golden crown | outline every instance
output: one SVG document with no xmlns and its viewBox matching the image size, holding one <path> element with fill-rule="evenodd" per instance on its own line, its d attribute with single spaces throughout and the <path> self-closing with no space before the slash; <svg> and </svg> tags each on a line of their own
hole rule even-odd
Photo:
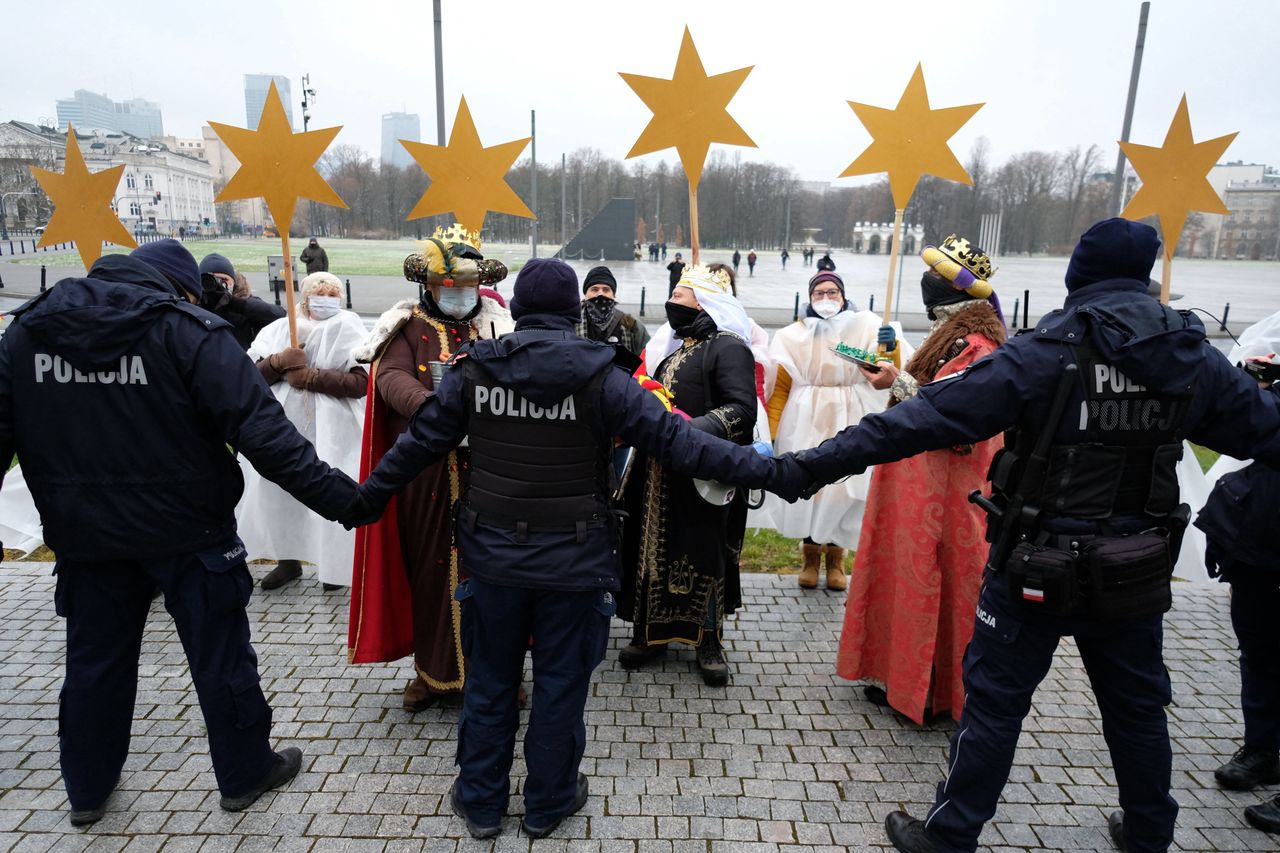
<svg viewBox="0 0 1280 853">
<path fill-rule="evenodd" d="M 479 232 L 468 230 L 459 223 L 455 223 L 447 228 L 439 227 L 433 232 L 431 239 L 447 244 L 454 244 L 459 243 L 467 245 L 478 252 L 483 248 Z"/>
<path fill-rule="evenodd" d="M 978 278 L 984 281 L 989 280 L 994 274 L 995 270 L 987 253 L 980 248 L 972 245 L 968 239 L 952 234 L 947 237 L 938 248 L 944 254 L 951 259 L 964 266 Z"/>
</svg>

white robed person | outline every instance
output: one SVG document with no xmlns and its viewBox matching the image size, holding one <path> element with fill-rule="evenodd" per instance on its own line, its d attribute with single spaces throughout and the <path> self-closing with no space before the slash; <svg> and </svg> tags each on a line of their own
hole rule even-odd
<svg viewBox="0 0 1280 853">
<path fill-rule="evenodd" d="M 832 270 L 821 270 L 809 280 L 809 302 L 803 318 L 775 332 L 769 351 L 776 365 L 776 375 L 767 407 L 776 454 L 811 448 L 857 422 L 866 414 L 885 410 L 890 392 L 875 390 L 856 365 L 832 352 L 840 344 L 874 353 L 882 324 L 880 316 L 868 311 L 859 311 L 847 300 L 843 280 Z M 827 589 L 841 591 L 847 588 L 845 566 L 847 549 L 856 549 L 872 473 L 871 469 L 823 488 L 811 499 L 789 504 L 769 494 L 765 507 L 780 534 L 802 540 L 802 566 L 797 582 L 804 588 L 817 588 L 824 555 Z M 899 360 L 904 364 L 914 350 L 902 338 L 901 329 L 895 329 Z"/>
<path fill-rule="evenodd" d="M 297 326 L 299 348 L 291 348 L 287 318 L 279 318 L 261 330 L 248 351 L 292 423 L 314 445 L 319 458 L 354 477 L 358 476 L 368 372 L 354 360 L 353 352 L 368 334 L 357 314 L 341 308 L 342 282 L 329 272 L 316 272 L 301 280 Z M 242 457 L 245 491 L 237 510 L 237 526 L 251 559 L 277 559 L 277 566 L 260 581 L 262 589 L 274 589 L 302 576 L 302 562 L 314 564 L 325 591 L 350 586 L 356 534 L 317 515 L 260 475 Z"/>
</svg>

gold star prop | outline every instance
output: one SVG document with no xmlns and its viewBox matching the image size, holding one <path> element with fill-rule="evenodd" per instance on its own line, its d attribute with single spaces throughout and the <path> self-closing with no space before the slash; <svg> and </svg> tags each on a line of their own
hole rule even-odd
<svg viewBox="0 0 1280 853">
<path fill-rule="evenodd" d="M 210 121 L 212 128 L 240 162 L 240 166 L 214 201 L 218 202 L 259 197 L 264 199 L 281 234 L 287 234 L 298 196 L 342 208 L 348 207 L 315 168 L 315 163 L 340 131 L 341 126 L 300 133 L 293 132 L 274 82 L 270 87 L 257 130 L 251 130 Z"/>
<path fill-rule="evenodd" d="M 1159 148 L 1121 141 L 1120 145 L 1143 183 L 1121 213 L 1123 218 L 1138 219 L 1155 214 L 1159 219 L 1166 258 L 1173 258 L 1188 212 L 1195 211 L 1223 214 L 1230 212 L 1207 180 L 1207 173 L 1219 160 L 1238 133 L 1233 133 L 1196 144 L 1193 139 L 1186 98 L 1184 93 L 1165 138 L 1163 146 Z"/>
<path fill-rule="evenodd" d="M 483 147 L 464 96 L 460 102 L 447 147 L 400 139 L 402 144 L 432 181 L 406 219 L 410 220 L 452 211 L 463 228 L 479 233 L 488 212 L 503 213 L 533 219 L 533 213 L 505 180 L 505 176 L 529 142 L 530 138 L 515 140 L 488 147 Z"/>
<path fill-rule="evenodd" d="M 709 147 L 713 142 L 752 147 L 757 145 L 728 112 L 727 106 L 752 70 L 752 66 L 711 76 L 707 75 L 687 25 L 684 32 L 673 76 L 671 80 L 619 72 L 623 79 L 653 112 L 653 116 L 627 155 L 629 158 L 673 147 L 677 150 L 691 190 L 696 192 Z"/>
<path fill-rule="evenodd" d="M 54 212 L 37 246 L 41 247 L 62 242 L 74 241 L 87 270 L 102 255 L 102 242 L 107 241 L 131 248 L 138 246 L 110 206 L 126 165 L 118 165 L 96 173 L 89 173 L 72 127 L 68 124 L 64 172 L 58 173 L 34 166 L 28 167 L 54 205 Z"/>
<path fill-rule="evenodd" d="M 982 103 L 938 109 L 930 109 L 922 67 L 918 64 L 896 108 L 892 110 L 850 101 L 849 105 L 874 139 L 871 143 L 839 176 L 844 177 L 882 172 L 888 173 L 895 209 L 905 209 L 920 178 L 927 174 L 971 185 L 973 181 L 949 147 L 948 140 L 982 107 Z"/>
</svg>

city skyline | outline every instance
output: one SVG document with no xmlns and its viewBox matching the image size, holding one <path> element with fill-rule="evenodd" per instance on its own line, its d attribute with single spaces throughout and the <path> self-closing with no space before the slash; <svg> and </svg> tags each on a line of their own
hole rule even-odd
<svg viewBox="0 0 1280 853">
<path fill-rule="evenodd" d="M 619 71 L 669 78 L 684 24 L 689 24 L 710 74 L 755 65 L 729 110 L 758 143 L 759 149 L 711 149 L 789 166 L 800 179 L 852 185 L 875 178 L 837 180 L 836 174 L 871 141 L 846 104 L 847 100 L 892 107 L 916 63 L 923 61 L 932 105 L 941 107 L 982 101 L 987 105 L 951 142 L 962 162 L 976 139 L 985 136 L 996 163 L 1024 151 L 1099 145 L 1108 171 L 1115 161 L 1140 3 L 1099 0 L 1031 5 L 1005 0 L 973 3 L 959 19 L 953 4 L 922 0 L 906 25 L 889 6 L 801 4 L 784 20 L 765 2 L 687 4 L 654 0 L 642 16 L 577 0 L 556 3 L 553 14 L 510 0 L 463 5 L 444 0 L 444 109 L 449 121 L 466 93 L 483 140 L 528 136 L 530 109 L 537 109 L 538 154 L 545 163 L 584 147 L 620 159 L 648 120 L 648 111 L 617 75 Z M 63 34 L 64 48 L 89 55 L 105 40 L 128 31 L 149 41 L 156 64 L 181 70 L 198 44 L 217 44 L 219 60 L 209 72 L 138 76 L 122 65 L 95 69 L 93 87 L 110 91 L 137 90 L 166 107 L 166 129 L 173 135 L 194 137 L 209 119 L 239 124 L 243 74 L 266 67 L 289 78 L 294 92 L 307 72 L 317 93 L 311 126 L 345 126 L 335 143 L 355 145 L 376 157 L 381 148 L 381 116 L 398 110 L 425 118 L 424 141 L 436 142 L 430 5 L 374 0 L 355 18 L 321 0 L 302 18 L 282 8 L 231 0 L 215 20 L 181 8 L 162 19 L 108 20 Z M 1280 106 L 1266 88 L 1279 64 L 1266 46 L 1280 37 L 1280 21 L 1262 0 L 1237 0 L 1210 16 L 1193 0 L 1159 0 L 1152 6 L 1131 140 L 1157 145 L 1181 96 L 1187 93 L 1195 134 L 1205 138 L 1240 130 L 1226 159 L 1275 164 Z M 8 117 L 31 121 L 48 114 L 50 101 L 87 82 L 75 64 L 40 63 L 40 77 L 7 97 Z M 38 61 L 39 44 L 21 41 L 11 47 L 15 63 Z M 411 51 L 389 40 L 390 24 L 419 32 Z M 490 21 L 481 54 L 467 35 L 476 20 Z M 20 6 L 14 24 L 38 26 L 36 11 Z M 674 151 L 637 159 L 674 162 Z M 334 47 L 319 62 L 315 45 Z"/>
</svg>

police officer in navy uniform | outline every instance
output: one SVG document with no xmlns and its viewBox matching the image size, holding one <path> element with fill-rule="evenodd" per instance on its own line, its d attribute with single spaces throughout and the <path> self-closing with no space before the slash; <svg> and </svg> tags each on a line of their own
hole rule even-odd
<svg viewBox="0 0 1280 853">
<path fill-rule="evenodd" d="M 14 321 L 0 341 L 0 478 L 16 450 L 42 520 L 45 541 L 57 553 L 55 607 L 66 620 L 66 672 L 60 698 L 59 727 L 62 771 L 74 826 L 100 820 L 128 755 L 141 642 L 154 588 L 160 588 L 188 658 L 208 734 L 211 758 L 224 809 L 237 812 L 298 773 L 302 754 L 294 747 L 275 752 L 269 743 L 272 712 L 262 692 L 245 607 L 253 587 L 233 514 L 244 484 L 233 450 L 244 454 L 262 474 L 326 517 L 337 520 L 356 497 L 355 482 L 318 459 L 312 446 L 295 430 L 224 321 L 192 304 L 201 294 L 200 274 L 193 256 L 177 241 L 169 239 L 98 259 L 84 278 L 68 278 L 13 312 Z"/>
<path fill-rule="evenodd" d="M 576 273 L 560 259 L 533 259 L 520 270 L 510 305 L 517 330 L 497 340 L 475 341 L 458 352 L 436 394 L 425 401 L 404 433 L 359 490 L 370 506 L 366 519 L 377 516 L 394 493 L 468 436 L 471 452 L 469 486 L 457 509 L 457 542 L 468 579 L 457 587 L 467 676 L 458 734 L 459 775 L 450 794 L 453 806 L 476 838 L 497 836 L 508 800 L 509 778 L 518 721 L 517 695 L 525 654 L 532 638 L 533 672 L 532 708 L 525 743 L 524 832 L 535 838 L 548 835 L 587 801 L 587 778 L 578 772 L 585 745 L 584 709 L 591 673 L 604 656 L 620 578 L 617 523 L 610 506 L 614 435 L 680 473 L 750 487 L 773 481 L 774 461 L 690 427 L 613 364 L 614 348 L 575 335 L 580 308 Z"/>
<path fill-rule="evenodd" d="M 1186 515 L 1179 501 L 1175 469 L 1184 437 L 1234 456 L 1280 462 L 1280 405 L 1209 344 L 1198 318 L 1170 310 L 1145 293 L 1159 243 L 1153 228 L 1140 223 L 1110 218 L 1084 233 L 1067 268 L 1065 305 L 960 374 L 922 386 L 915 399 L 870 417 L 798 457 L 806 476 L 773 489 L 789 499 L 871 466 L 929 450 L 982 441 L 1010 428 L 1003 454 L 992 463 L 991 550 L 964 666 L 966 705 L 952 741 L 948 772 L 924 821 L 896 811 L 885 819 L 890 839 L 902 852 L 973 851 L 1007 781 L 1023 720 L 1062 636 L 1074 636 L 1095 693 L 1119 789 L 1120 806 L 1108 822 L 1111 837 L 1122 851 L 1165 851 L 1172 842 L 1177 805 L 1169 794 L 1172 758 L 1164 706 L 1170 701 L 1170 682 L 1162 661 L 1162 613 L 1170 604 L 1169 579 Z"/>
<path fill-rule="evenodd" d="M 1280 656 L 1277 652 L 1276 616 L 1280 613 L 1280 551 L 1275 532 L 1280 520 L 1280 469 L 1259 461 L 1220 477 L 1195 523 L 1206 535 L 1206 564 L 1209 574 L 1231 585 L 1230 610 L 1232 623 L 1239 645 L 1240 693 L 1244 732 L 1243 744 L 1228 762 L 1215 770 L 1214 777 L 1221 787 L 1238 792 L 1280 783 Z M 1280 833 L 1280 794 L 1243 809 L 1247 822 L 1266 832 Z M 1272 394 L 1280 394 L 1280 386 L 1264 376 L 1258 380 Z M 1253 357 L 1248 360 L 1270 366 L 1268 357 Z"/>
</svg>

